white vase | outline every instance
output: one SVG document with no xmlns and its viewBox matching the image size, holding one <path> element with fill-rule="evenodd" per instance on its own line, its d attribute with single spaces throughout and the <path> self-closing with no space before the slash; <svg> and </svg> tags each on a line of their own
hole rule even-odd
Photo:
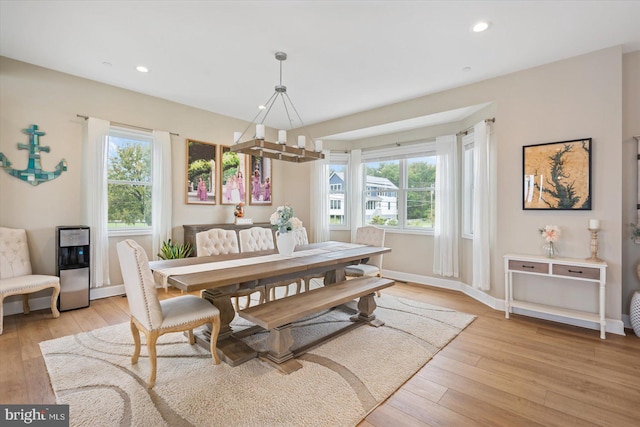
<svg viewBox="0 0 640 427">
<path fill-rule="evenodd" d="M 276 239 L 278 252 L 282 255 L 291 256 L 296 246 L 296 242 L 294 234 L 290 232 L 285 233 L 281 233 L 278 231 L 276 231 Z"/>
</svg>

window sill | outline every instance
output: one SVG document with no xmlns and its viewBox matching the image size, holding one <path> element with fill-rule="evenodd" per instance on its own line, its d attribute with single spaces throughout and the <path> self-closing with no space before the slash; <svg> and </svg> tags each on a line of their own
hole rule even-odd
<svg viewBox="0 0 640 427">
<path fill-rule="evenodd" d="M 427 230 L 415 229 L 396 229 L 392 228 L 382 227 L 387 233 L 396 234 L 420 235 L 434 236 L 434 231 L 431 229 Z"/>
<path fill-rule="evenodd" d="M 152 235 L 152 229 L 137 229 L 132 228 L 128 229 L 112 229 L 108 230 L 108 237 L 118 237 L 135 236 L 148 235 Z"/>
</svg>

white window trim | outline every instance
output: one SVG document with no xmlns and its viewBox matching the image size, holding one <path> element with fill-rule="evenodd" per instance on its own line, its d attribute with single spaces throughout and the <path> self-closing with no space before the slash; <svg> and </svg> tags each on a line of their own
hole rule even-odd
<svg viewBox="0 0 640 427">
<path fill-rule="evenodd" d="M 466 158 L 465 149 L 470 146 L 474 145 L 474 132 L 470 132 L 462 137 L 462 157 L 461 155 L 462 165 L 461 169 L 462 173 L 461 181 L 462 185 L 461 192 L 462 190 L 461 199 L 461 238 L 473 240 L 473 233 L 465 233 L 465 219 L 466 218 L 472 221 L 471 214 L 472 216 L 471 207 L 472 209 L 473 200 L 468 199 L 465 194 L 465 165 L 466 167 L 465 158 Z"/>
</svg>

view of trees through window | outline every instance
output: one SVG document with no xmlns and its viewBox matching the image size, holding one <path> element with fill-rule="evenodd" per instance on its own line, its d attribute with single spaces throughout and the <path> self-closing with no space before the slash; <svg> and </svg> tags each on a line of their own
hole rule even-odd
<svg viewBox="0 0 640 427">
<path fill-rule="evenodd" d="M 405 159 L 365 163 L 365 211 L 364 215 L 366 223 L 394 227 L 398 226 L 422 228 L 433 228 L 435 208 L 435 173 L 436 169 L 435 156 L 427 156 Z"/>
<path fill-rule="evenodd" d="M 112 131 L 109 136 L 108 145 L 108 163 L 107 167 L 108 187 L 108 228 L 115 228 L 131 227 L 138 228 L 147 228 L 151 226 L 152 201 L 151 197 L 152 183 L 151 159 L 152 147 L 151 139 L 139 138 L 129 136 L 124 133 Z"/>
</svg>

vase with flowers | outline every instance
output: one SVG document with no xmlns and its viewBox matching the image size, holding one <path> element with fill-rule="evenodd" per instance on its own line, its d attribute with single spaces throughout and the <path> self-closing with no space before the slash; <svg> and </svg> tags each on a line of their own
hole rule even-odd
<svg viewBox="0 0 640 427">
<path fill-rule="evenodd" d="M 547 257 L 552 258 L 558 255 L 558 251 L 556 243 L 560 235 L 560 228 L 556 225 L 546 225 L 545 227 L 539 230 L 546 242 L 543 248 Z"/>
<path fill-rule="evenodd" d="M 277 207 L 276 211 L 270 216 L 270 222 L 275 231 L 277 247 L 280 254 L 287 256 L 291 256 L 296 244 L 296 239 L 292 232 L 294 230 L 302 227 L 302 221 L 294 216 L 294 212 L 293 208 L 287 205 Z"/>
</svg>

